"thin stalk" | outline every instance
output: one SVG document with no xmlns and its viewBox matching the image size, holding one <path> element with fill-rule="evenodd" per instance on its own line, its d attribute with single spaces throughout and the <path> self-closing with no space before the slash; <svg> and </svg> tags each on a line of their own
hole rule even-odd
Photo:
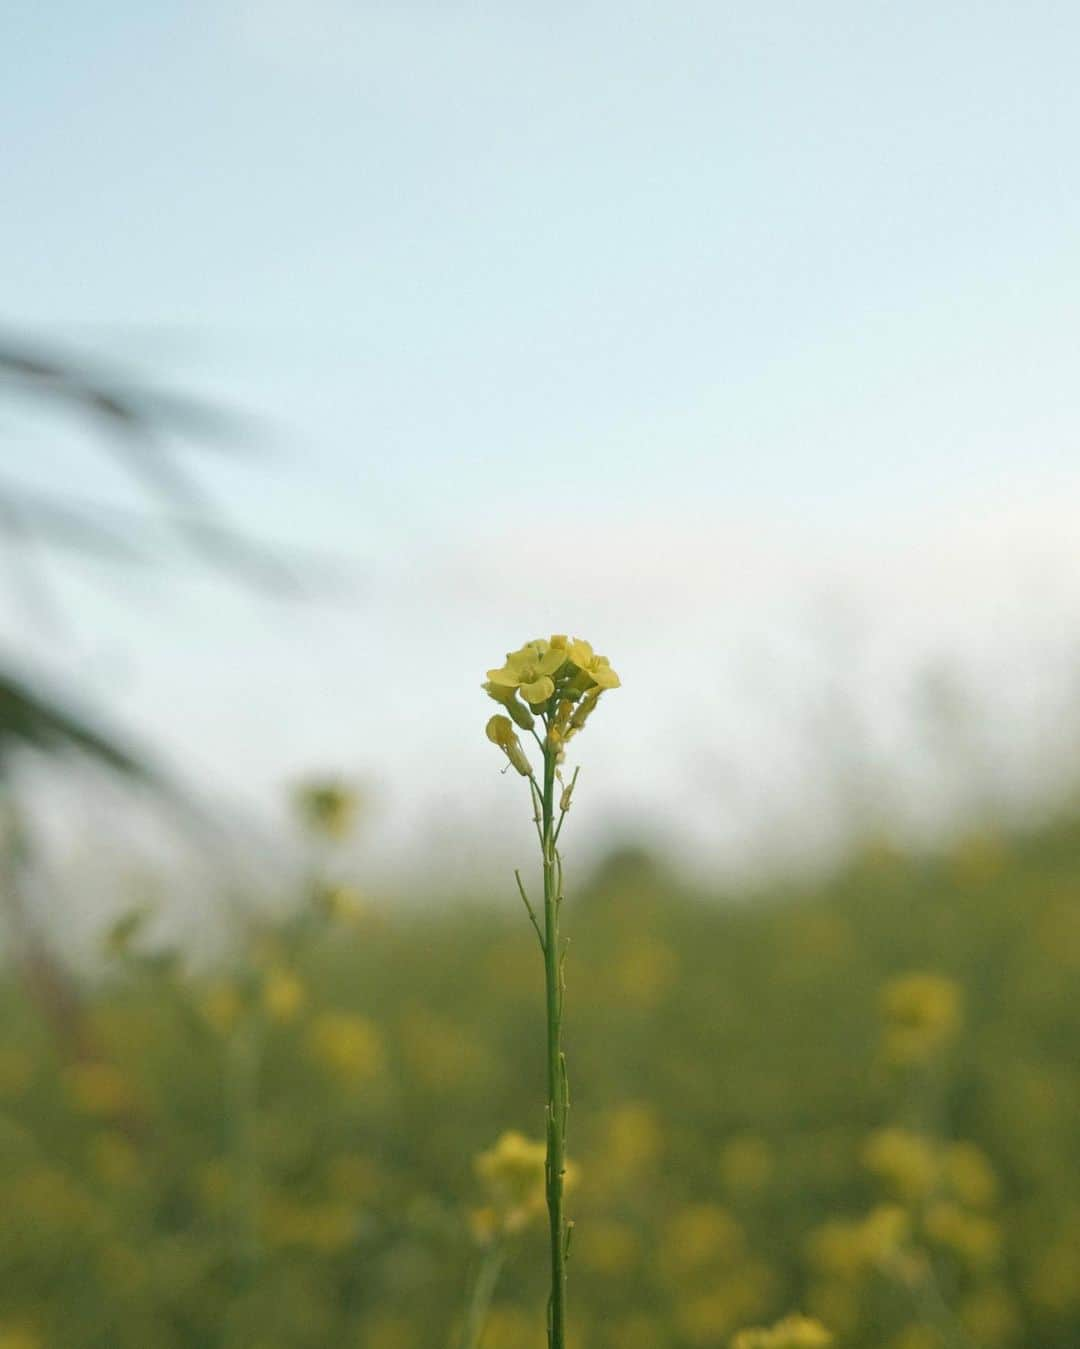
<svg viewBox="0 0 1080 1349">
<path fill-rule="evenodd" d="M 485 1252 L 471 1291 L 460 1341 L 460 1349 L 478 1349 L 487 1320 L 490 1306 L 505 1258 L 505 1246 L 499 1241 L 495 1241 Z"/>
<path fill-rule="evenodd" d="M 233 1031 L 228 1050 L 226 1097 L 234 1175 L 238 1188 L 235 1198 L 236 1246 L 239 1280 L 242 1286 L 248 1286 L 255 1278 L 261 1255 L 259 1233 L 260 1180 L 257 1144 L 258 1102 L 261 1038 L 256 1011 L 248 1010 L 240 1023 Z"/>
<path fill-rule="evenodd" d="M 548 1318 L 548 1349 L 565 1349 L 566 1256 L 567 1244 L 563 1206 L 568 1098 L 565 1064 L 561 1040 L 562 1006 L 562 974 L 559 929 L 559 909 L 561 898 L 554 834 L 554 813 L 556 750 L 545 743 L 541 818 L 545 930 L 544 948 L 547 1034 L 547 1133 L 546 1194 L 550 1228 L 551 1285 Z"/>
</svg>

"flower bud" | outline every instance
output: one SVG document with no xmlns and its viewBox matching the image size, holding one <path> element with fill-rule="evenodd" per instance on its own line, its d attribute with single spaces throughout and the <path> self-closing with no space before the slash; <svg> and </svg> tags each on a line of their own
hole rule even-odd
<svg viewBox="0 0 1080 1349">
<path fill-rule="evenodd" d="M 508 717 L 496 714 L 489 719 L 486 728 L 487 738 L 504 751 L 513 767 L 523 776 L 531 776 L 531 767 Z"/>
<path fill-rule="evenodd" d="M 598 703 L 600 690 L 595 689 L 589 691 L 582 699 L 576 708 L 570 720 L 570 725 L 573 730 L 579 730 L 583 728 L 587 719 Z"/>
<path fill-rule="evenodd" d="M 522 729 L 529 731 L 533 729 L 535 723 L 532 715 L 526 707 L 518 700 L 515 689 L 497 684 L 490 680 L 483 683 L 482 687 L 489 696 L 505 708 L 511 717 Z"/>
</svg>

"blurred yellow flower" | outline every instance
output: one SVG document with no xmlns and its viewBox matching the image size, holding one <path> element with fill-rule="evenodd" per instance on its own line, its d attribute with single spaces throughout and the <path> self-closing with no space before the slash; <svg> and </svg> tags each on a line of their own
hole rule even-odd
<svg viewBox="0 0 1080 1349">
<path fill-rule="evenodd" d="M 280 968 L 273 968 L 266 973 L 263 984 L 263 1005 L 269 1019 L 281 1023 L 286 1023 L 295 1019 L 301 1010 L 306 1000 L 305 989 L 298 976 L 290 971 Z"/>
<path fill-rule="evenodd" d="M 358 1083 L 374 1079 L 383 1068 L 384 1054 L 382 1037 L 376 1025 L 365 1017 L 346 1013 L 324 1012 L 314 1019 L 309 1029 L 308 1040 L 310 1051 L 315 1060 L 335 1076 L 349 1083 Z"/>
<path fill-rule="evenodd" d="M 939 1168 L 936 1149 L 930 1141 L 905 1129 L 891 1127 L 878 1130 L 869 1136 L 862 1150 L 862 1163 L 896 1196 L 908 1201 L 924 1198 L 932 1192 L 937 1182 Z"/>
<path fill-rule="evenodd" d="M 301 784 L 294 792 L 294 800 L 297 811 L 302 821 L 311 832 L 336 840 L 346 837 L 352 829 L 359 807 L 359 797 L 355 789 L 340 781 L 328 780 L 317 780 Z"/>
<path fill-rule="evenodd" d="M 905 1066 L 924 1061 L 945 1046 L 959 1031 L 962 1013 L 962 995 L 957 983 L 940 975 L 917 972 L 891 979 L 881 992 L 881 1009 L 884 1025 L 884 1047 L 886 1058 L 896 1066 Z"/>
<path fill-rule="evenodd" d="M 968 1212 L 948 1201 L 941 1201 L 932 1205 L 925 1214 L 924 1224 L 927 1235 L 937 1245 L 950 1249 L 971 1268 L 979 1269 L 995 1264 L 1001 1249 L 1001 1232 L 997 1224 L 984 1216 Z"/>
<path fill-rule="evenodd" d="M 475 1157 L 474 1168 L 487 1190 L 491 1205 L 474 1215 L 474 1232 L 480 1238 L 487 1229 L 490 1235 L 501 1233 L 511 1234 L 520 1230 L 543 1212 L 545 1204 L 546 1144 L 539 1140 L 531 1140 L 515 1130 L 502 1133 L 493 1147 Z M 567 1188 L 575 1177 L 577 1171 L 568 1164 L 566 1178 Z"/>
<path fill-rule="evenodd" d="M 807 1257 L 813 1267 L 835 1278 L 854 1280 L 868 1269 L 899 1270 L 907 1269 L 902 1260 L 910 1236 L 911 1222 L 905 1210 L 897 1205 L 886 1204 L 877 1206 L 860 1219 L 831 1219 L 810 1233 L 807 1243 Z"/>
<path fill-rule="evenodd" d="M 833 1337 L 820 1322 L 798 1315 L 793 1315 L 785 1318 L 770 1327 L 744 1330 L 738 1333 L 732 1341 L 732 1349 L 824 1349 L 833 1343 Z"/>
</svg>

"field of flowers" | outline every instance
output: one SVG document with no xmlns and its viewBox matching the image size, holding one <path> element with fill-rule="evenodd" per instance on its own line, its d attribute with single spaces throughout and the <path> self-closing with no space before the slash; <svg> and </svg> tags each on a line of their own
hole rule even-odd
<svg viewBox="0 0 1080 1349">
<path fill-rule="evenodd" d="M 1027 836 L 977 835 L 934 857 L 867 848 L 829 881 L 733 899 L 695 891 L 646 855 L 620 852 L 567 892 L 572 928 L 566 1030 L 571 1065 L 570 1342 L 585 1349 L 713 1349 L 744 1327 L 802 1311 L 829 1326 L 839 1349 L 1076 1348 L 1080 1331 L 1080 825 L 1068 820 Z M 393 910 L 336 877 L 311 882 L 287 919 L 247 919 L 235 947 L 209 968 L 152 945 L 135 915 L 104 936 L 109 955 L 63 1038 L 14 968 L 0 985 L 0 1349 L 453 1349 L 481 1274 L 492 1297 L 481 1342 L 485 1349 L 541 1349 L 547 1281 L 542 1200 L 543 1074 L 543 971 L 512 883 L 503 901 L 431 901 Z M 330 801 L 314 803 L 314 828 L 343 829 Z"/>
</svg>

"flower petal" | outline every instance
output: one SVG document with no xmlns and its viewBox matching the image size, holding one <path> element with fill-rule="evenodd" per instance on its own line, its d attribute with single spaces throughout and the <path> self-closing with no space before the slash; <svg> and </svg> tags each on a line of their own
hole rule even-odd
<svg viewBox="0 0 1080 1349">
<path fill-rule="evenodd" d="M 554 684 L 551 678 L 546 675 L 542 675 L 529 683 L 521 685 L 521 694 L 529 704 L 534 705 L 545 703 L 554 693 Z"/>
<path fill-rule="evenodd" d="M 575 638 L 569 645 L 568 652 L 570 660 L 581 669 L 588 669 L 594 658 L 593 650 L 589 642 Z"/>
<path fill-rule="evenodd" d="M 520 674 L 509 663 L 500 669 L 495 669 L 487 671 L 488 681 L 493 684 L 512 689 L 517 687 L 520 682 Z"/>
<path fill-rule="evenodd" d="M 480 686 L 492 699 L 506 706 L 514 697 L 514 688 L 502 685 L 490 680 Z"/>
<path fill-rule="evenodd" d="M 553 675 L 560 669 L 567 659 L 567 653 L 565 649 L 551 647 L 538 657 L 535 664 L 535 669 L 539 675 Z"/>
<path fill-rule="evenodd" d="M 486 735 L 491 742 L 504 749 L 511 740 L 516 739 L 512 724 L 509 718 L 503 715 L 495 714 L 488 720 L 486 727 Z"/>
<path fill-rule="evenodd" d="M 589 673 L 597 685 L 602 689 L 613 689 L 621 686 L 621 682 L 617 674 L 610 666 L 605 658 L 599 657 L 594 664 Z"/>
</svg>

